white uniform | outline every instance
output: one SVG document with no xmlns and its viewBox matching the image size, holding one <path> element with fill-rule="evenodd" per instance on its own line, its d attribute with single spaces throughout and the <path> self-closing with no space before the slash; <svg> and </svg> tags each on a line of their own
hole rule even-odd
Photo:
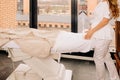
<svg viewBox="0 0 120 80">
<path fill-rule="evenodd" d="M 93 46 L 92 46 L 94 49 L 94 59 L 96 66 L 97 77 L 98 79 L 96 80 L 105 80 L 105 67 L 104 63 L 105 63 L 109 72 L 110 78 L 112 80 L 119 80 L 119 79 L 114 63 L 110 55 L 109 50 L 109 46 L 112 39 L 113 39 L 114 31 L 111 24 L 110 25 L 110 21 L 109 23 L 99 30 L 93 34 L 92 38 L 93 42 Z M 109 5 L 106 1 L 102 2 L 104 1 L 100 1 L 96 7 L 93 13 L 93 19 L 91 20 L 91 24 L 92 28 L 96 27 L 96 26 L 103 18 L 107 18 L 110 19 L 110 16 Z"/>
<path fill-rule="evenodd" d="M 96 7 L 93 14 L 93 19 L 91 20 L 91 24 L 92 28 L 96 27 L 96 26 L 103 18 L 104 17 L 110 19 L 110 15 L 109 6 L 107 2 L 101 2 L 103 1 L 99 2 L 99 3 Z M 111 24 L 110 25 L 110 21 L 107 25 L 98 31 L 92 36 L 95 38 L 101 39 L 105 39 L 112 40 L 113 39 L 114 31 Z"/>
</svg>

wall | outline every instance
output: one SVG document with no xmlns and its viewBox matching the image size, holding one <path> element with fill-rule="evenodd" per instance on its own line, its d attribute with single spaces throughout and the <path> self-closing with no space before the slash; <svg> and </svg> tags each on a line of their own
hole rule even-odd
<svg viewBox="0 0 120 80">
<path fill-rule="evenodd" d="M 29 13 L 29 0 L 23 0 L 23 13 L 24 15 L 28 15 Z"/>
<path fill-rule="evenodd" d="M 16 20 L 16 16 L 17 4 L 17 0 L 1 0 L 0 3 L 0 27 L 5 27 L 3 28 L 12 27 L 16 27 L 17 21 Z"/>
<path fill-rule="evenodd" d="M 90 14 L 92 13 L 94 9 L 97 4 L 97 0 L 94 0 L 94 2 L 90 0 L 87 0 L 88 4 L 87 2 L 88 8 L 88 15 L 92 15 Z"/>
</svg>

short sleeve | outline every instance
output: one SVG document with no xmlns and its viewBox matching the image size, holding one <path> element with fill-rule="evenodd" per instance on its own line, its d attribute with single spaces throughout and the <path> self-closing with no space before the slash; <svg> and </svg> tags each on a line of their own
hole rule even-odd
<svg viewBox="0 0 120 80">
<path fill-rule="evenodd" d="M 103 9 L 103 13 L 104 11 L 103 16 L 104 17 L 110 19 L 110 14 L 109 5 L 106 3 L 105 2 Z"/>
</svg>

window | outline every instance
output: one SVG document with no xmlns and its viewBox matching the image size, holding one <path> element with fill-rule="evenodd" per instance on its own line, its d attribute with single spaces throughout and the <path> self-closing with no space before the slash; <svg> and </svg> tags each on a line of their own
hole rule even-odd
<svg viewBox="0 0 120 80">
<path fill-rule="evenodd" d="M 18 0 L 17 5 L 17 11 L 19 14 L 23 14 L 23 0 Z"/>
</svg>

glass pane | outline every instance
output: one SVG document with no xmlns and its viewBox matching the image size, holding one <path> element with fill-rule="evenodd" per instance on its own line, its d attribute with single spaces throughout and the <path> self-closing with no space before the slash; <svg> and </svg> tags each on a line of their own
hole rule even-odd
<svg viewBox="0 0 120 80">
<path fill-rule="evenodd" d="M 69 0 L 38 0 L 38 28 L 41 29 L 62 29 L 70 31 L 71 29 L 71 1 Z"/>
<path fill-rule="evenodd" d="M 87 14 L 87 0 L 79 0 L 78 3 L 78 14 L 80 14 L 81 12 L 85 12 L 83 13 Z"/>
<path fill-rule="evenodd" d="M 90 0 L 78 0 L 78 32 L 84 32 L 90 28 L 90 20 L 92 13 L 94 9 L 97 4 L 97 0 L 93 0 L 95 1 L 93 2 Z"/>
<path fill-rule="evenodd" d="M 28 28 L 29 26 L 29 0 L 17 0 L 17 6 L 16 15 L 17 27 L 24 28 Z"/>
<path fill-rule="evenodd" d="M 42 14 L 55 15 L 53 14 L 62 15 L 66 14 L 70 15 L 69 1 L 67 0 L 38 0 L 38 14 Z"/>
<path fill-rule="evenodd" d="M 89 24 L 88 21 L 85 20 L 89 19 L 87 17 L 88 12 L 87 9 L 88 8 L 87 4 L 87 0 L 79 0 L 78 3 L 78 32 L 83 32 L 84 28 L 86 28 L 88 25 Z"/>
</svg>

